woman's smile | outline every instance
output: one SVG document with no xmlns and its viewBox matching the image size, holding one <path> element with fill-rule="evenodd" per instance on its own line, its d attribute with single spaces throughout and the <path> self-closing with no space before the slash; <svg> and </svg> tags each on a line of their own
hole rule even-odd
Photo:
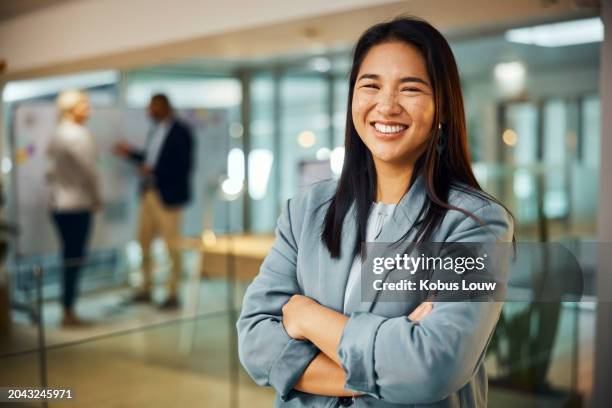
<svg viewBox="0 0 612 408">
<path fill-rule="evenodd" d="M 394 122 L 376 121 L 370 122 L 371 130 L 373 130 L 375 137 L 383 141 L 390 141 L 395 140 L 403 136 L 410 127 L 406 124 Z"/>
</svg>

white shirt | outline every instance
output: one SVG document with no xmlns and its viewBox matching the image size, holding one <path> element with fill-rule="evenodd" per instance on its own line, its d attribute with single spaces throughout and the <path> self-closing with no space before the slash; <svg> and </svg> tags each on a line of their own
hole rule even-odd
<svg viewBox="0 0 612 408">
<path fill-rule="evenodd" d="M 395 204 L 387 204 L 380 202 L 374 203 L 369 215 L 366 230 L 366 242 L 375 242 L 378 238 L 385 224 L 390 218 L 397 205 Z M 357 296 L 361 297 L 360 293 L 353 293 L 356 291 L 360 292 L 361 280 L 361 258 L 359 254 L 357 254 L 352 264 L 345 291 L 343 310 L 346 312 L 348 302 L 351 296 Z"/>
<path fill-rule="evenodd" d="M 62 119 L 49 142 L 47 153 L 48 163 L 47 178 L 50 189 L 50 204 L 52 209 L 58 211 L 70 211 L 91 209 L 100 205 L 101 201 L 96 167 L 97 153 L 93 137 L 84 125 Z"/>
<path fill-rule="evenodd" d="M 148 143 L 146 150 L 145 160 L 145 164 L 151 168 L 155 167 L 159 157 L 161 150 L 171 126 L 173 123 L 173 119 L 167 119 L 156 124 L 153 130 L 150 141 Z"/>
</svg>

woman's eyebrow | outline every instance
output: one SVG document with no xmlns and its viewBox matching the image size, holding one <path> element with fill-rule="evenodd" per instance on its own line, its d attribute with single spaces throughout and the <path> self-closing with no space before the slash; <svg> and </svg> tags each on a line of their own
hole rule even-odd
<svg viewBox="0 0 612 408">
<path fill-rule="evenodd" d="M 400 79 L 399 83 L 406 83 L 415 82 L 423 84 L 427 86 L 429 86 L 429 84 L 424 80 L 418 77 L 410 76 L 406 77 L 404 77 Z M 359 81 L 365 79 L 369 79 L 376 80 L 380 79 L 380 76 L 376 74 L 371 74 L 367 73 L 360 76 L 357 81 Z"/>
<path fill-rule="evenodd" d="M 413 82 L 421 83 L 427 86 L 429 86 L 429 84 L 424 80 L 418 77 L 408 76 L 410 77 L 405 77 L 400 79 L 400 83 L 404 83 Z"/>
</svg>

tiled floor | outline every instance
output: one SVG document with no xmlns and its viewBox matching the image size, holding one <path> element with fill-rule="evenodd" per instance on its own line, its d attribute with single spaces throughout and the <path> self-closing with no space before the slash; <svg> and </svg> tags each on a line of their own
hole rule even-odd
<svg viewBox="0 0 612 408">
<path fill-rule="evenodd" d="M 200 301 L 196 302 L 196 290 L 183 290 L 183 309 L 176 312 L 161 312 L 152 305 L 127 306 L 121 303 L 129 293 L 125 289 L 87 295 L 79 300 L 79 311 L 97 323 L 88 329 L 63 330 L 59 328 L 60 308 L 55 302 L 45 303 L 48 384 L 54 387 L 71 387 L 76 400 L 69 406 L 76 407 L 229 407 L 230 395 L 237 390 L 230 388 L 231 349 L 230 334 L 234 329 L 227 312 L 225 297 L 226 287 L 222 281 L 203 281 L 199 289 Z M 40 366 L 36 348 L 37 330 L 17 315 L 17 321 L 10 336 L 0 339 L 0 385 L 38 386 Z M 590 390 L 590 369 L 592 361 L 593 312 L 583 311 L 581 317 L 580 373 L 577 386 L 583 390 Z M 241 407 L 271 407 L 273 398 L 272 390 L 257 387 L 240 368 L 237 396 Z M 493 388 L 490 391 L 490 406 L 559 406 L 554 400 L 548 401 Z M 571 352 L 560 347 L 560 352 L 556 354 L 550 377 L 553 383 L 564 385 L 568 380 L 568 369 L 571 363 Z M 561 336 L 571 335 L 562 331 Z"/>
</svg>

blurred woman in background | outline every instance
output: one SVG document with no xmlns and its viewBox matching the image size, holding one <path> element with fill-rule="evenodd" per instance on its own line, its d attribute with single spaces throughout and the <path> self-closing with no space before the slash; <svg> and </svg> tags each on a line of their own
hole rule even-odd
<svg viewBox="0 0 612 408">
<path fill-rule="evenodd" d="M 75 302 L 78 290 L 78 277 L 86 252 L 86 248 L 91 226 L 93 212 L 100 208 L 101 203 L 96 166 L 96 150 L 93 137 L 85 126 L 91 110 L 87 94 L 79 90 L 69 90 L 61 93 L 56 100 L 60 115 L 60 121 L 48 147 L 48 156 L 50 164 L 48 175 L 52 216 L 61 240 L 63 261 L 63 312 L 62 327 L 80 326 L 86 323 L 75 315 Z"/>
</svg>

